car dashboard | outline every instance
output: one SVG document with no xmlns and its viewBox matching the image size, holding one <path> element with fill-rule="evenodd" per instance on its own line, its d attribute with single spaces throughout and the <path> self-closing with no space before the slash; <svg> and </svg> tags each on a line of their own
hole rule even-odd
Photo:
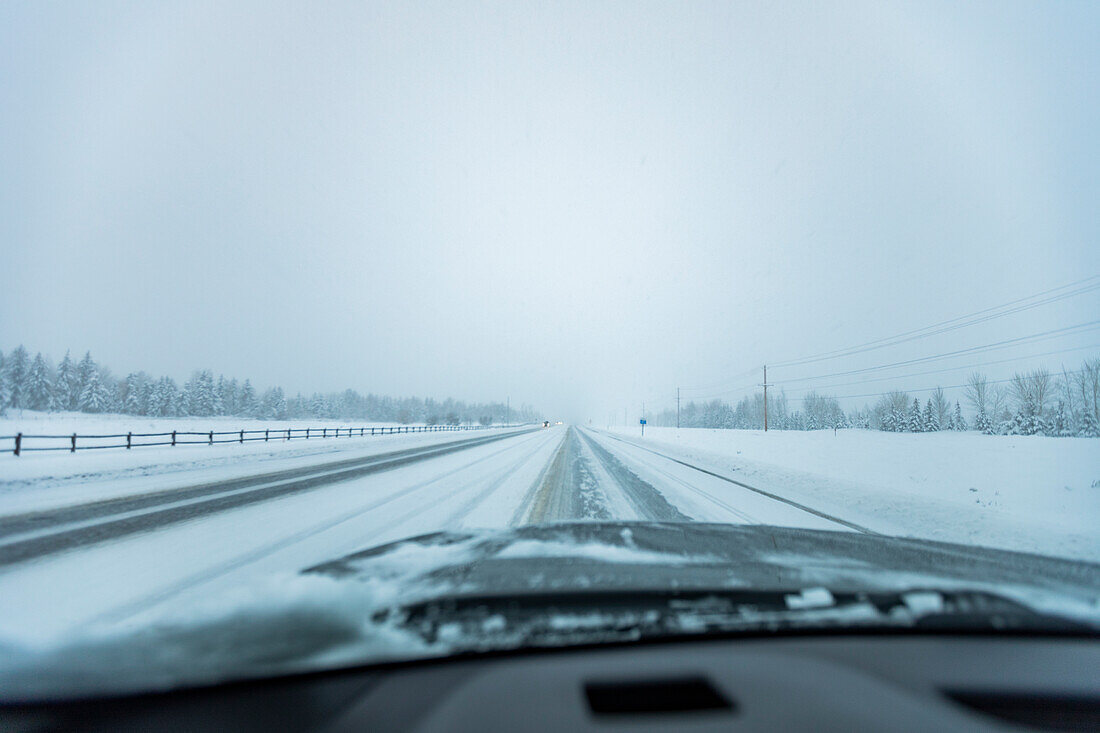
<svg viewBox="0 0 1100 733">
<path fill-rule="evenodd" d="M 841 635 L 684 641 L 494 654 L 355 669 L 120 698 L 0 706 L 0 730 L 172 730 L 453 731 L 518 730 L 619 731 L 627 730 L 736 731 L 815 730 L 819 731 L 1100 730 L 1100 647 L 1095 638 L 932 634 Z"/>
</svg>

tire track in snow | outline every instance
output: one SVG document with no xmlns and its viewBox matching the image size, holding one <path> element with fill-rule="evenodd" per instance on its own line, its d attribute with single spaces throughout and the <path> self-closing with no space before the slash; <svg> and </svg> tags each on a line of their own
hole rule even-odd
<svg viewBox="0 0 1100 733">
<path fill-rule="evenodd" d="M 584 432 L 580 432 L 581 438 L 606 471 L 620 486 L 624 494 L 639 516 L 648 520 L 690 522 L 692 518 L 682 513 L 666 499 L 660 491 L 639 477 L 614 456 Z"/>
<path fill-rule="evenodd" d="M 555 521 L 578 520 L 608 520 L 612 518 L 603 492 L 581 452 L 576 430 L 570 426 L 562 443 L 551 462 L 548 470 L 534 497 L 527 523 L 535 524 Z"/>
<path fill-rule="evenodd" d="M 525 520 L 530 517 L 541 487 L 547 483 L 549 474 L 557 464 L 559 455 L 563 451 L 568 431 L 563 431 L 558 446 L 551 457 L 530 487 L 512 516 L 509 525 L 514 527 L 527 523 Z"/>
</svg>

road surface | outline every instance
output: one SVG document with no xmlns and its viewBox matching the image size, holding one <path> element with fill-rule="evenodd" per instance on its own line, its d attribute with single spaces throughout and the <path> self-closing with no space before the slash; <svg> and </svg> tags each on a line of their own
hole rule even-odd
<svg viewBox="0 0 1100 733">
<path fill-rule="evenodd" d="M 757 523 L 827 529 L 868 531 L 858 525 L 657 452 L 643 443 L 585 428 L 560 426 L 505 431 L 357 456 L 353 443 L 340 453 L 319 455 L 314 464 L 163 490 L 152 475 L 141 489 L 110 499 L 0 517 L 0 633 L 28 643 L 97 622 L 119 623 L 169 604 L 226 592 L 246 581 L 291 572 L 362 549 L 417 534 L 446 529 L 489 528 L 577 520 L 641 520 Z"/>
</svg>

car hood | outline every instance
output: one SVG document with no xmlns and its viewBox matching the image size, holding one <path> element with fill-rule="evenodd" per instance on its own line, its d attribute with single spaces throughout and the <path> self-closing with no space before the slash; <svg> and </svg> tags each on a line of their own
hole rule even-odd
<svg viewBox="0 0 1100 733">
<path fill-rule="evenodd" d="M 961 591 L 990 593 L 1040 612 L 1100 627 L 1100 565 L 1006 551 L 859 533 L 697 523 L 587 522 L 529 526 L 514 529 L 437 532 L 375 546 L 192 604 L 175 603 L 160 612 L 93 629 L 34 648 L 0 638 L 0 689 L 7 700 L 42 700 L 145 691 L 383 662 L 445 656 L 477 650 L 527 647 L 534 636 L 551 645 L 619 640 L 623 636 L 561 635 L 562 625 L 545 624 L 529 633 L 543 608 L 549 616 L 562 598 L 578 599 L 614 595 L 618 630 L 638 619 L 620 612 L 657 595 L 702 593 L 717 597 L 774 591 L 798 604 L 822 595 Z M 497 612 L 465 615 L 449 637 L 436 617 L 428 634 L 422 624 L 409 624 L 410 614 L 420 619 L 461 606 L 464 600 L 478 608 L 524 607 L 525 632 L 508 636 L 494 631 L 511 623 Z M 810 627 L 831 631 L 845 627 L 852 616 L 809 616 Z M 688 628 L 678 616 L 675 627 Z"/>
<path fill-rule="evenodd" d="M 917 586 L 999 589 L 1080 599 L 1084 610 L 1093 609 L 1100 594 L 1100 565 L 1000 550 L 871 534 L 768 526 L 667 522 L 581 522 L 526 526 L 514 529 L 430 533 L 366 549 L 302 571 L 344 581 L 401 578 L 412 590 L 433 595 L 500 594 L 591 589 L 685 589 L 743 588 L 784 590 L 820 586 L 846 591 L 901 590 Z"/>
</svg>

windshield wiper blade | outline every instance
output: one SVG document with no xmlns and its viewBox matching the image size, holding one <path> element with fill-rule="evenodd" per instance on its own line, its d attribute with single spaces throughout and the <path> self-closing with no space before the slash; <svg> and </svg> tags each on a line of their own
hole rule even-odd
<svg viewBox="0 0 1100 733">
<path fill-rule="evenodd" d="M 784 591 L 722 590 L 706 591 L 605 591 L 463 596 L 435 599 L 380 612 L 373 617 L 377 623 L 393 623 L 429 642 L 460 648 L 512 648 L 679 636 L 700 636 L 748 632 L 829 629 L 911 629 L 945 631 L 1032 631 L 1045 633 L 1096 634 L 1097 628 L 1070 619 L 1040 613 L 1012 599 L 982 591 L 833 592 L 823 588 Z"/>
</svg>

